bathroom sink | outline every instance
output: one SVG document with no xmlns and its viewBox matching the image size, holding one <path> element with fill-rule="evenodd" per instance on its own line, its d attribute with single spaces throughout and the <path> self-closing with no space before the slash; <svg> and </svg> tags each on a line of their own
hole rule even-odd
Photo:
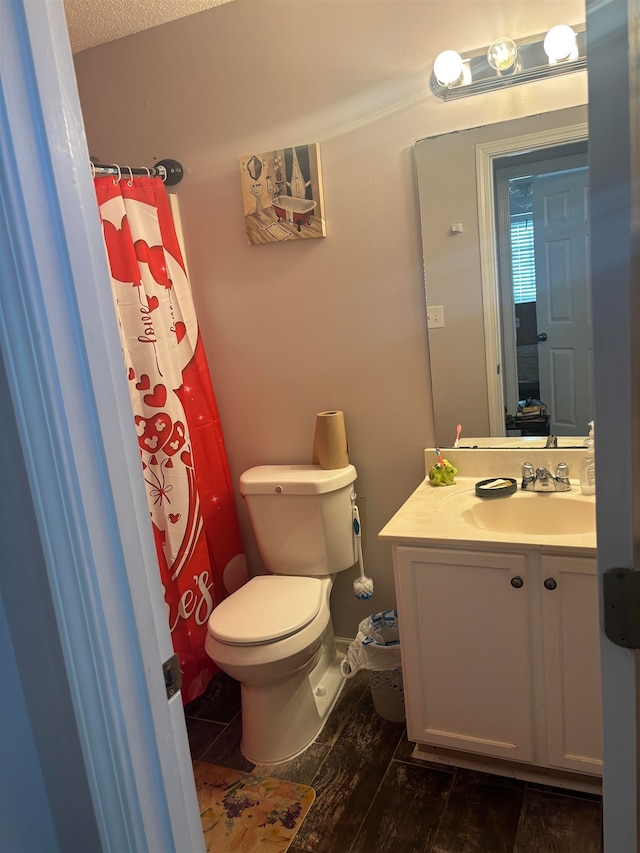
<svg viewBox="0 0 640 853">
<path fill-rule="evenodd" d="M 564 493 L 551 493 L 519 492 L 510 496 L 494 498 L 479 498 L 474 492 L 466 491 L 446 498 L 439 506 L 446 515 L 457 514 L 464 522 L 480 529 L 502 533 L 545 535 L 580 534 L 595 532 L 595 501 L 578 495 L 574 496 Z"/>
</svg>

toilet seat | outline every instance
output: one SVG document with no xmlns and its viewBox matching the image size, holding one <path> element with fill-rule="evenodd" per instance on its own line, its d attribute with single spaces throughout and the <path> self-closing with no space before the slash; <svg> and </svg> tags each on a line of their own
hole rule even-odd
<svg viewBox="0 0 640 853">
<path fill-rule="evenodd" d="M 208 622 L 208 630 L 212 637 L 227 645 L 262 645 L 286 638 L 300 631 L 314 619 L 320 610 L 322 599 L 322 583 L 318 578 L 290 576 L 261 575 L 253 578 L 218 605 L 213 611 Z"/>
</svg>

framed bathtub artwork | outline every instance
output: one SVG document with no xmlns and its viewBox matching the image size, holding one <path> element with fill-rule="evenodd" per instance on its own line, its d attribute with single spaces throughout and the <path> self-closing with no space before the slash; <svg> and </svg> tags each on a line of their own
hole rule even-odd
<svg viewBox="0 0 640 853">
<path fill-rule="evenodd" d="M 326 236 L 319 144 L 310 144 L 255 153 L 240 158 L 240 168 L 247 242 L 253 245 L 322 237 Z"/>
</svg>

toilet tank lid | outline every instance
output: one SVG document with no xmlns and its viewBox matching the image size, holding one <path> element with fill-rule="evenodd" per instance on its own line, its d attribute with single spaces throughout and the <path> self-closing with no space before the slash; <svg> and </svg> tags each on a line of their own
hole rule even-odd
<svg viewBox="0 0 640 853">
<path fill-rule="evenodd" d="M 331 492 L 347 486 L 355 482 L 357 475 L 355 467 L 350 464 L 340 469 L 324 469 L 317 465 L 267 465 L 254 467 L 244 472 L 240 478 L 240 491 L 243 496 L 249 494 L 319 494 Z"/>
</svg>

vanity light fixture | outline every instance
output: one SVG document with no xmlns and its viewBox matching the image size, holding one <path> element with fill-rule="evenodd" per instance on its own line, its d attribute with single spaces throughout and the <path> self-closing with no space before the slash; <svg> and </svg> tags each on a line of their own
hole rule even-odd
<svg viewBox="0 0 640 853">
<path fill-rule="evenodd" d="M 566 25 L 559 25 L 552 28 L 546 35 L 543 44 L 544 49 L 549 61 L 550 66 L 561 62 L 575 61 L 578 57 L 578 47 L 576 34 L 572 28 Z"/>
<path fill-rule="evenodd" d="M 436 58 L 431 79 L 431 90 L 444 101 L 491 91 L 512 85 L 529 82 L 587 68 L 585 26 L 558 25 L 550 29 L 548 33 L 515 40 L 508 37 L 501 37 L 493 41 L 489 47 L 461 54 L 451 50 L 444 51 Z"/>
<path fill-rule="evenodd" d="M 436 79 L 439 85 L 446 87 L 456 84 L 462 84 L 464 81 L 464 63 L 462 57 L 456 52 L 452 50 L 446 50 L 439 54 L 434 63 L 434 67 L 433 71 Z M 470 82 L 470 78 L 466 82 Z"/>
<path fill-rule="evenodd" d="M 487 51 L 487 60 L 489 64 L 495 71 L 503 73 L 509 72 L 513 73 L 517 68 L 518 52 L 518 48 L 515 41 L 507 37 L 502 37 L 492 42 Z"/>
</svg>

